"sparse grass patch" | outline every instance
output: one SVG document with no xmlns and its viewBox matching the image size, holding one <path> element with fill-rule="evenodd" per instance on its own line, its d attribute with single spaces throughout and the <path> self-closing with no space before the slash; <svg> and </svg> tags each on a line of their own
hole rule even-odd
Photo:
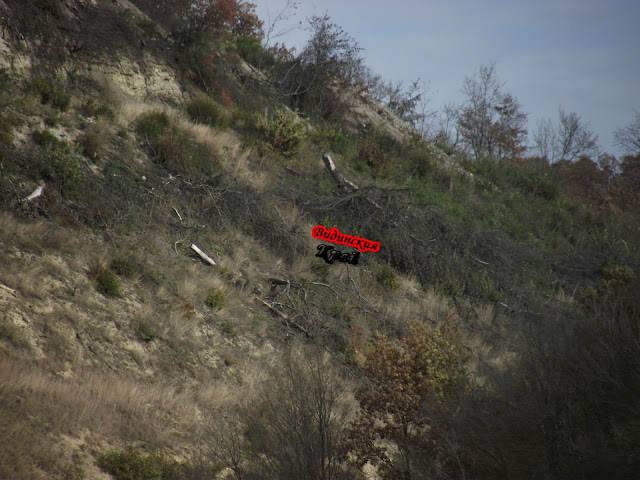
<svg viewBox="0 0 640 480">
<path fill-rule="evenodd" d="M 11 323 L 7 320 L 3 319 L 0 324 L 0 341 L 6 341 L 14 347 L 18 349 L 27 349 L 30 347 L 30 343 L 23 333 L 20 328 Z"/>
</svg>

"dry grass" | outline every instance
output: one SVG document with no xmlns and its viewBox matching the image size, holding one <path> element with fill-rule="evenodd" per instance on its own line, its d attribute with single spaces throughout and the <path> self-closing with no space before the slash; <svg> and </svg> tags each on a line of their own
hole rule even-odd
<svg viewBox="0 0 640 480">
<path fill-rule="evenodd" d="M 157 103 L 144 103 L 128 100 L 121 105 L 120 114 L 121 126 L 126 127 L 130 124 L 146 114 L 153 113 L 166 112 L 169 116 L 173 124 L 177 125 L 180 129 L 197 143 L 206 147 L 212 152 L 226 159 L 237 163 L 241 157 L 241 142 L 233 132 L 222 132 L 214 129 L 206 125 L 193 123 L 178 111 L 169 108 L 165 105 Z"/>
<path fill-rule="evenodd" d="M 235 159 L 239 152 L 241 144 L 237 137 L 232 132 L 220 132 L 206 125 L 200 124 L 196 124 L 181 116 L 174 115 L 173 119 L 180 129 L 186 133 L 196 142 L 207 147 L 211 151 L 220 154 L 225 153 L 222 158 Z"/>
<path fill-rule="evenodd" d="M 243 396 L 228 387 L 220 388 L 211 384 L 177 393 L 176 389 L 165 383 L 149 384 L 90 369 L 79 369 L 73 377 L 67 379 L 51 376 L 34 364 L 19 360 L 5 359 L 0 365 L 0 429 L 4 432 L 0 439 L 0 478 L 53 478 L 62 478 L 61 472 L 64 466 L 57 439 L 62 435 L 85 439 L 89 447 L 103 448 L 105 443 L 119 445 L 126 442 L 140 442 L 153 448 L 188 446 L 191 435 L 199 424 L 201 410 L 216 405 L 230 404 Z"/>
<path fill-rule="evenodd" d="M 0 245 L 6 245 L 3 249 L 7 249 L 16 250 L 33 253 L 40 253 L 50 250 L 58 252 L 64 252 L 69 251 L 70 247 L 75 243 L 74 238 L 61 228 L 58 228 L 44 222 L 21 222 L 8 213 L 2 212 L 0 215 Z"/>
</svg>

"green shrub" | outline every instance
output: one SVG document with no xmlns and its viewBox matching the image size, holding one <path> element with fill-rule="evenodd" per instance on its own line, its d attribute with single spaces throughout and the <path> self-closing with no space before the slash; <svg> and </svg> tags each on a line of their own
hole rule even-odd
<svg viewBox="0 0 640 480">
<path fill-rule="evenodd" d="M 157 142 L 163 133 L 169 126 L 171 122 L 167 113 L 163 111 L 161 112 L 153 112 L 143 115 L 137 122 L 136 129 L 136 133 L 149 141 L 152 145 Z"/>
<path fill-rule="evenodd" d="M 111 270 L 117 274 L 128 278 L 132 278 L 136 276 L 139 272 L 138 263 L 134 256 L 130 254 L 119 254 L 113 258 L 110 265 Z"/>
<path fill-rule="evenodd" d="M 242 37 L 236 38 L 228 45 L 229 49 L 236 51 L 238 55 L 248 63 L 255 66 L 267 64 L 268 65 L 273 63 L 273 57 L 264 50 L 260 42 L 254 39 L 246 37 Z"/>
<path fill-rule="evenodd" d="M 158 335 L 152 323 L 149 319 L 143 318 L 137 318 L 135 322 L 135 327 L 138 334 L 141 340 L 145 342 L 149 342 L 157 338 Z"/>
<path fill-rule="evenodd" d="M 53 113 L 55 114 L 47 115 L 47 116 L 44 120 L 45 125 L 48 127 L 52 128 L 56 127 L 59 123 L 60 119 L 58 113 Z"/>
<path fill-rule="evenodd" d="M 397 275 L 394 269 L 391 265 L 387 263 L 379 266 L 376 276 L 378 282 L 384 286 L 387 290 L 393 290 L 399 287 L 400 285 Z"/>
<path fill-rule="evenodd" d="M 154 112 L 145 115 L 137 122 L 136 133 L 146 139 L 153 150 L 156 160 L 174 173 L 182 175 L 192 173 L 200 173 L 206 175 L 211 175 L 215 172 L 214 168 L 217 158 L 207 146 L 197 143 L 187 133 L 171 123 L 169 116 L 164 112 Z"/>
<path fill-rule="evenodd" d="M 137 19 L 137 24 L 147 35 L 152 36 L 156 34 L 158 30 L 157 29 L 157 24 L 152 20 L 145 16 L 146 17 L 141 17 Z"/>
<path fill-rule="evenodd" d="M 226 303 L 227 298 L 223 291 L 215 287 L 211 287 L 207 292 L 207 296 L 205 300 L 205 305 L 213 309 L 219 310 L 223 309 Z"/>
<path fill-rule="evenodd" d="M 230 320 L 227 320 L 220 324 L 220 330 L 225 334 L 230 337 L 235 337 L 237 336 L 237 332 L 236 332 L 234 323 Z"/>
<path fill-rule="evenodd" d="M 13 130 L 13 126 L 5 117 L 0 117 L 0 144 L 4 144 L 8 145 L 12 144 L 14 139 Z"/>
<path fill-rule="evenodd" d="M 106 105 L 100 104 L 100 105 L 95 102 L 94 99 L 90 98 L 82 105 L 77 109 L 81 114 L 86 117 L 102 117 L 110 121 L 114 121 L 116 117 L 116 113 L 114 109 Z"/>
<path fill-rule="evenodd" d="M 39 97 L 42 104 L 49 104 L 54 108 L 61 111 L 66 111 L 71 103 L 71 96 L 65 91 L 65 87 L 59 78 L 48 78 L 41 76 L 37 76 L 27 83 L 27 91 Z"/>
<path fill-rule="evenodd" d="M 158 452 L 154 452 L 149 455 L 143 456 L 131 446 L 129 446 L 122 450 L 114 449 L 98 454 L 96 458 L 96 465 L 104 471 L 110 474 L 117 480 L 166 480 L 180 478 L 181 474 L 181 467 L 179 463 L 170 459 Z"/>
<path fill-rule="evenodd" d="M 60 144 L 54 147 L 49 146 L 46 150 L 40 163 L 40 173 L 43 179 L 50 180 L 59 184 L 60 191 L 64 198 L 68 198 L 76 196 L 82 183 L 84 178 L 79 161 L 73 155 L 66 144 Z"/>
<path fill-rule="evenodd" d="M 285 157 L 290 158 L 299 153 L 306 135 L 306 129 L 308 124 L 308 120 L 301 120 L 295 112 L 288 112 L 278 109 L 273 117 L 268 120 L 260 117 L 258 122 L 259 128 L 266 137 L 271 146 L 282 153 Z"/>
<path fill-rule="evenodd" d="M 96 160 L 105 142 L 103 133 L 95 129 L 91 129 L 83 134 L 78 138 L 78 143 L 83 154 L 88 158 L 92 160 Z"/>
<path fill-rule="evenodd" d="M 340 154 L 346 154 L 351 146 L 353 141 L 348 136 L 343 133 L 341 128 L 327 123 L 321 123 L 316 125 L 311 134 L 311 138 L 314 142 L 323 146 L 327 146 L 334 152 Z"/>
<path fill-rule="evenodd" d="M 96 289 L 102 294 L 115 297 L 122 297 L 122 286 L 121 282 L 115 273 L 111 270 L 99 264 L 96 279 Z"/>
<path fill-rule="evenodd" d="M 42 11 L 48 14 L 50 14 L 57 17 L 57 11 L 55 3 L 51 0 L 36 0 L 35 2 L 35 6 Z"/>
<path fill-rule="evenodd" d="M 173 127 L 166 130 L 156 146 L 156 157 L 166 168 L 175 173 L 182 175 L 192 173 L 200 173 L 209 176 L 213 175 L 215 172 L 214 166 L 217 160 L 217 158 L 210 149 L 203 145 L 197 143 L 184 132 L 176 127 Z"/>
<path fill-rule="evenodd" d="M 560 186 L 551 176 L 551 172 L 542 172 L 531 169 L 529 169 L 520 173 L 519 177 L 516 181 L 516 185 L 524 191 L 548 200 L 554 200 L 560 195 Z"/>
<path fill-rule="evenodd" d="M 497 302 L 501 300 L 503 296 L 502 290 L 498 288 L 494 281 L 490 278 L 486 276 L 482 276 L 472 273 L 471 278 L 475 288 L 475 293 L 482 298 L 486 299 L 492 302 Z"/>
<path fill-rule="evenodd" d="M 32 137 L 35 142 L 39 145 L 45 147 L 51 146 L 55 147 L 60 143 L 59 139 L 52 133 L 47 129 L 41 131 L 37 130 L 32 133 Z"/>
<path fill-rule="evenodd" d="M 188 106 L 187 112 L 192 121 L 199 123 L 208 125 L 215 128 L 222 129 L 228 128 L 229 122 L 225 113 L 219 105 L 210 99 L 205 97 L 193 100 Z"/>
</svg>

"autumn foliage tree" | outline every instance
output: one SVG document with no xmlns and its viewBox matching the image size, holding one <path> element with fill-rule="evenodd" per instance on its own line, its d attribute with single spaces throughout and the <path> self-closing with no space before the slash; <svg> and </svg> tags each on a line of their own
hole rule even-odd
<svg viewBox="0 0 640 480">
<path fill-rule="evenodd" d="M 385 335 L 376 334 L 375 344 L 367 356 L 364 371 L 369 383 L 368 388 L 357 396 L 361 410 L 353 423 L 344 449 L 355 467 L 360 469 L 368 462 L 379 467 L 385 478 L 418 478 L 417 472 L 424 472 L 424 458 L 432 455 L 438 446 L 432 433 L 436 412 L 449 397 L 460 395 L 465 389 L 467 382 L 464 365 L 466 357 L 464 348 L 459 339 L 460 334 L 457 326 L 449 321 L 430 327 L 417 321 L 411 321 L 408 327 L 407 334 L 396 341 L 389 340 Z"/>
<path fill-rule="evenodd" d="M 142 0 L 135 0 L 134 3 L 163 25 L 177 39 L 184 45 L 188 45 L 214 39 L 227 41 L 233 38 L 245 38 L 257 41 L 261 40 L 264 34 L 262 27 L 264 23 L 256 16 L 254 4 L 240 0 L 162 0 L 158 1 Z"/>
<path fill-rule="evenodd" d="M 524 145 L 526 134 L 526 114 L 521 111 L 521 107 L 517 99 L 503 91 L 504 84 L 498 79 L 494 64 L 487 66 L 481 66 L 472 77 L 466 77 L 463 85 L 462 92 L 465 96 L 465 101 L 457 112 L 457 118 L 458 130 L 463 144 L 466 149 L 476 160 L 487 159 L 494 159 L 501 160 L 516 157 L 523 153 L 525 149 Z"/>
</svg>

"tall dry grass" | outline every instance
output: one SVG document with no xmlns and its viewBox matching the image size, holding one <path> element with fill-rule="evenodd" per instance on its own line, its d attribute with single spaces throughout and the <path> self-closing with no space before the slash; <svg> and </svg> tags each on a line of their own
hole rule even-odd
<svg viewBox="0 0 640 480">
<path fill-rule="evenodd" d="M 100 449 L 105 445 L 119 445 L 125 443 L 140 443 L 151 448 L 188 447 L 194 448 L 192 435 L 196 432 L 201 416 L 200 412 L 204 408 L 233 401 L 225 390 L 209 386 L 178 391 L 173 386 L 163 382 L 149 383 L 89 368 L 77 368 L 74 376 L 66 379 L 50 374 L 46 366 L 17 359 L 3 358 L 0 364 L 0 472 L 0 478 L 51 478 L 52 473 L 63 470 L 62 456 L 57 444 L 62 435 L 80 438 L 90 447 Z"/>
</svg>

